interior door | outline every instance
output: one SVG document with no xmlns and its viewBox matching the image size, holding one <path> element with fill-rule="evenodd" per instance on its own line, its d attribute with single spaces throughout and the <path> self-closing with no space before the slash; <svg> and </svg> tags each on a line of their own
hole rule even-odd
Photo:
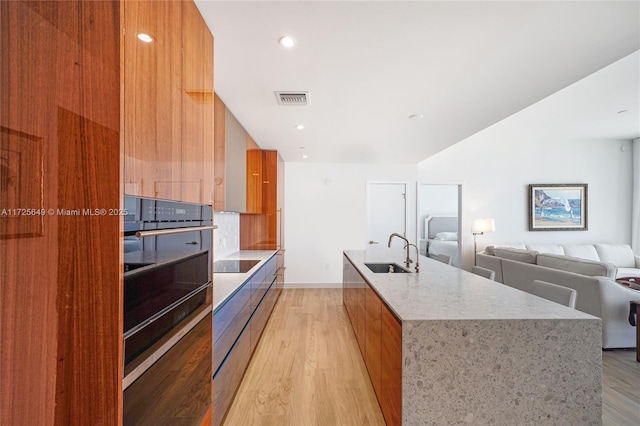
<svg viewBox="0 0 640 426">
<path fill-rule="evenodd" d="M 374 182 L 367 182 L 367 245 L 387 245 L 390 234 L 397 233 L 406 236 L 406 230 L 407 212 L 406 199 L 407 187 L 406 183 Z"/>
</svg>

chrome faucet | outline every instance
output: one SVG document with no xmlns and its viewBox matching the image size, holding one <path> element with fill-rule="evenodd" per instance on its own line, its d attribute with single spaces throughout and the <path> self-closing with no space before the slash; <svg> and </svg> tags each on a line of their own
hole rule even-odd
<svg viewBox="0 0 640 426">
<path fill-rule="evenodd" d="M 416 264 L 415 271 L 419 273 L 419 261 L 418 263 L 419 254 L 417 246 L 409 242 L 409 240 L 403 236 L 397 233 L 392 233 L 389 238 L 388 247 L 391 247 L 391 243 L 394 236 L 399 238 L 405 241 L 406 255 L 405 264 L 408 269 L 413 261 L 410 258 L 410 246 L 414 246 L 416 249 Z"/>
</svg>

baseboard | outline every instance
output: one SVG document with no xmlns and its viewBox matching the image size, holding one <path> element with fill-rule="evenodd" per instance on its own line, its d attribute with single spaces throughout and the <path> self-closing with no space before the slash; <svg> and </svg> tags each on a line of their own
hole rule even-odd
<svg viewBox="0 0 640 426">
<path fill-rule="evenodd" d="M 343 284 L 341 283 L 285 283 L 283 288 L 342 288 Z"/>
</svg>

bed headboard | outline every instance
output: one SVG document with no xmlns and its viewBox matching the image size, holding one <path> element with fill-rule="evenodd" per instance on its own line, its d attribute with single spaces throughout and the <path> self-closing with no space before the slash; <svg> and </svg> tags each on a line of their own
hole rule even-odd
<svg viewBox="0 0 640 426">
<path fill-rule="evenodd" d="M 430 215 L 424 218 L 425 231 L 426 239 L 434 239 L 436 234 L 440 232 L 458 232 L 458 216 L 448 216 Z"/>
</svg>

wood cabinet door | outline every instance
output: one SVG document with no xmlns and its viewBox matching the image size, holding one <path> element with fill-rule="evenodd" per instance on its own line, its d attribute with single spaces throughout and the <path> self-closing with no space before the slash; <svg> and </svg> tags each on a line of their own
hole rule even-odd
<svg viewBox="0 0 640 426">
<path fill-rule="evenodd" d="M 265 238 L 268 245 L 272 247 L 277 248 L 278 217 L 277 210 L 278 169 L 277 168 L 278 164 L 277 159 L 278 155 L 277 151 L 269 150 L 263 150 L 263 169 L 262 192 L 262 212 L 267 216 L 266 221 L 267 225 Z"/>
<path fill-rule="evenodd" d="M 379 400 L 383 413 L 387 425 L 401 425 L 402 419 L 402 325 L 383 303 L 381 313 L 382 330 L 381 353 L 381 371 L 382 375 L 381 394 Z"/>
<path fill-rule="evenodd" d="M 367 285 L 365 291 L 365 337 L 366 341 L 365 352 L 365 363 L 375 392 L 380 402 L 381 396 L 381 389 L 382 385 L 381 378 L 381 335 L 382 331 L 381 314 L 382 303 L 379 297 L 373 289 Z"/>
<path fill-rule="evenodd" d="M 355 300 L 354 300 L 356 324 L 355 329 L 357 339 L 363 359 L 366 359 L 366 325 L 365 320 L 366 311 L 365 307 L 366 301 L 366 292 L 367 284 L 355 270 L 354 293 Z"/>
<path fill-rule="evenodd" d="M 262 199 L 263 175 L 263 152 L 259 149 L 251 149 L 246 151 L 246 213 L 263 213 Z"/>
<path fill-rule="evenodd" d="M 225 211 L 225 192 L 226 188 L 225 167 L 225 147 L 226 129 L 225 125 L 226 117 L 226 107 L 220 98 L 214 93 L 214 202 L 213 206 L 216 211 Z"/>
<path fill-rule="evenodd" d="M 182 2 L 182 46 L 183 50 L 182 61 L 182 126 L 182 138 L 181 197 L 182 201 L 213 205 L 214 155 L 214 138 L 213 61 L 213 37 L 194 2 Z"/>
<path fill-rule="evenodd" d="M 284 230 L 284 162 L 281 156 L 276 152 L 277 159 L 276 170 L 276 248 L 281 249 L 285 249 Z"/>
<path fill-rule="evenodd" d="M 182 61 L 181 55 L 182 41 L 182 11 L 181 2 L 169 2 L 126 1 L 121 3 L 124 15 L 123 58 L 122 80 L 123 88 L 122 110 L 125 163 L 124 168 L 125 181 L 124 188 L 125 194 L 174 200 L 181 200 L 181 172 L 182 150 L 181 143 L 181 83 Z M 146 43 L 136 36 L 141 33 L 152 36 L 152 42 Z"/>
</svg>

